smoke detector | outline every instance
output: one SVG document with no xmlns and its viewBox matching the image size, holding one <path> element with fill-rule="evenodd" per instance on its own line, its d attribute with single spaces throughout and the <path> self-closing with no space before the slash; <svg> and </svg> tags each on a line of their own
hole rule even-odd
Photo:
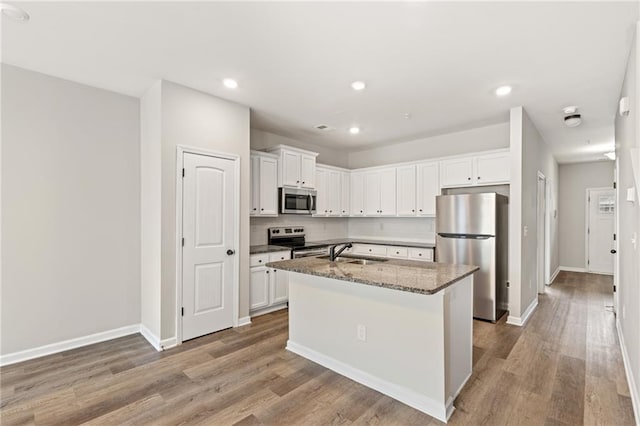
<svg viewBox="0 0 640 426">
<path fill-rule="evenodd" d="M 564 118 L 564 123 L 569 127 L 576 127 L 581 124 L 582 120 L 581 115 L 578 111 L 578 106 L 568 106 L 563 108 Z"/>
</svg>

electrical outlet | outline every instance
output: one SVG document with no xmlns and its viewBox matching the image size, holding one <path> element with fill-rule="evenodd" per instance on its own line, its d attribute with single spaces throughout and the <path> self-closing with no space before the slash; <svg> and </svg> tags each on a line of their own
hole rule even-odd
<svg viewBox="0 0 640 426">
<path fill-rule="evenodd" d="M 366 326 L 362 325 L 357 325 L 357 339 L 362 341 L 366 341 Z"/>
<path fill-rule="evenodd" d="M 523 231 L 523 236 L 526 237 L 528 236 L 528 227 L 529 226 L 525 225 Z"/>
</svg>

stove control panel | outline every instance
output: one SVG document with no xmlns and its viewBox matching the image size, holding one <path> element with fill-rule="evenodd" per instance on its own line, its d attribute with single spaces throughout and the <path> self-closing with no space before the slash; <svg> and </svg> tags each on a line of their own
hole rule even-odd
<svg viewBox="0 0 640 426">
<path fill-rule="evenodd" d="M 295 237 L 305 237 L 305 232 L 304 227 L 298 226 L 292 227 L 276 227 L 268 228 L 268 235 L 270 239 L 284 238 Z"/>
</svg>

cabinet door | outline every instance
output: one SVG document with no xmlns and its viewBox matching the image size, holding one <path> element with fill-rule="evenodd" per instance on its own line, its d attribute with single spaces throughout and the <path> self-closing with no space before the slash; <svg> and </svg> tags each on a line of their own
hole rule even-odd
<svg viewBox="0 0 640 426">
<path fill-rule="evenodd" d="M 436 212 L 436 198 L 440 193 L 440 189 L 438 171 L 438 163 L 424 163 L 417 166 L 418 187 L 417 191 L 418 201 L 418 216 L 435 216 Z"/>
<path fill-rule="evenodd" d="M 487 184 L 506 184 L 510 182 L 510 153 L 501 153 L 497 154 L 491 154 L 475 157 L 475 174 L 476 184 L 482 185 Z"/>
<path fill-rule="evenodd" d="M 351 216 L 364 216 L 364 173 L 360 172 L 356 172 L 351 174 L 350 179 L 350 206 L 350 210 Z"/>
<path fill-rule="evenodd" d="M 350 216 L 350 174 L 347 172 L 342 172 L 340 177 L 341 179 L 341 202 L 340 204 L 341 212 L 340 212 L 342 216 Z"/>
<path fill-rule="evenodd" d="M 260 157 L 256 156 L 251 156 L 250 161 L 251 169 L 250 167 L 251 181 L 251 196 L 250 215 L 258 215 L 260 206 Z"/>
<path fill-rule="evenodd" d="M 300 174 L 301 158 L 301 154 L 293 152 L 283 151 L 282 154 L 282 185 L 287 186 L 300 187 Z"/>
<path fill-rule="evenodd" d="M 364 213 L 368 216 L 380 216 L 380 172 L 365 172 L 364 177 Z"/>
<path fill-rule="evenodd" d="M 272 269 L 270 275 L 270 285 L 272 293 L 271 296 L 271 304 L 276 304 L 286 302 L 288 301 L 288 275 L 287 271 Z"/>
<path fill-rule="evenodd" d="M 268 269 L 264 267 L 255 267 L 250 269 L 250 309 L 253 310 L 265 307 L 269 305 L 269 279 L 270 275 Z"/>
<path fill-rule="evenodd" d="M 338 171 L 330 170 L 328 173 L 328 177 L 325 190 L 328 194 L 328 216 L 340 216 L 341 192 L 340 172 Z"/>
<path fill-rule="evenodd" d="M 403 216 L 416 216 L 416 166 L 403 166 L 396 169 L 397 177 L 397 214 Z"/>
<path fill-rule="evenodd" d="M 471 186 L 473 183 L 472 177 L 473 173 L 473 162 L 471 157 L 467 158 L 463 158 L 459 159 L 447 160 L 440 162 L 440 183 L 442 187 Z"/>
<path fill-rule="evenodd" d="M 379 172 L 380 190 L 380 214 L 383 216 L 396 216 L 397 212 L 397 194 L 396 190 L 397 186 L 396 177 L 396 168 L 391 168 Z"/>
<path fill-rule="evenodd" d="M 316 174 L 316 160 L 314 156 L 302 155 L 301 156 L 300 187 L 312 189 L 316 188 L 316 184 L 315 180 Z"/>
<path fill-rule="evenodd" d="M 260 215 L 269 215 L 273 216 L 278 214 L 277 183 L 277 160 L 273 158 L 260 157 L 260 168 L 259 183 L 260 191 L 259 195 L 260 211 Z"/>
<path fill-rule="evenodd" d="M 317 195 L 316 200 L 316 212 L 315 216 L 328 216 L 329 206 L 329 195 L 327 189 L 328 171 L 325 169 L 317 168 L 316 171 L 316 180 L 315 178 Z"/>
</svg>

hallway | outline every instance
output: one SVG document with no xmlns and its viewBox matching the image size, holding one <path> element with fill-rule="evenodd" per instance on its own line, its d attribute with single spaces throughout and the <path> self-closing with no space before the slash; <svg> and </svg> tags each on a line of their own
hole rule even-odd
<svg viewBox="0 0 640 426">
<path fill-rule="evenodd" d="M 178 348 L 158 353 L 138 334 L 6 367 L 0 369 L 2 396 L 0 422 L 4 425 L 29 424 L 78 424 L 90 421 L 94 424 L 236 424 L 428 424 L 442 424 L 418 411 L 284 350 L 287 334 L 287 312 L 282 311 L 255 318 L 252 325 L 236 329 L 230 329 L 187 342 Z M 457 409 L 448 423 L 454 425 L 593 425 L 633 425 L 634 419 L 612 312 L 608 308 L 611 303 L 611 277 L 562 272 L 540 300 L 539 306 L 524 328 L 506 325 L 504 317 L 497 325 L 475 321 L 473 375 L 456 401 Z"/>
</svg>

